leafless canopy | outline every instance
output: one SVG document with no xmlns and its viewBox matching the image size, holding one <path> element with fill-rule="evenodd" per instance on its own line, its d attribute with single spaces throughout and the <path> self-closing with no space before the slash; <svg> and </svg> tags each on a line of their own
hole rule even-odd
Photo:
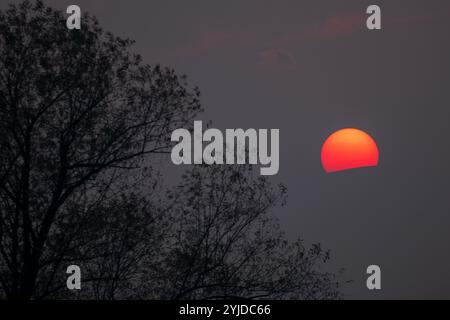
<svg viewBox="0 0 450 320">
<path fill-rule="evenodd" d="M 200 167 L 186 174 L 179 186 L 167 193 L 161 191 L 152 160 L 160 153 L 167 153 L 170 147 L 170 134 L 175 128 L 187 127 L 201 110 L 198 89 L 189 87 L 184 78 L 170 69 L 142 64 L 140 57 L 131 53 L 131 41 L 121 39 L 103 31 L 95 18 L 85 15 L 82 20 L 82 32 L 66 30 L 65 15 L 38 2 L 25 1 L 0 13 L 0 296 L 12 299 L 75 298 L 93 299 L 158 298 L 176 299 L 193 298 L 336 298 L 338 285 L 333 275 L 319 270 L 321 263 L 329 257 L 318 245 L 306 250 L 302 242 L 288 243 L 269 212 L 283 202 L 285 189 L 273 189 L 267 180 L 253 177 L 248 167 Z M 72 293 L 65 288 L 65 269 L 70 263 L 82 266 L 82 290 Z"/>
</svg>

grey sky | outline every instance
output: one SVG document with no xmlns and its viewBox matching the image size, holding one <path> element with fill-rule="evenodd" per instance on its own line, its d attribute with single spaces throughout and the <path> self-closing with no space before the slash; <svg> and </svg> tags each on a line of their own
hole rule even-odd
<svg viewBox="0 0 450 320">
<path fill-rule="evenodd" d="M 289 190 L 289 199 L 286 207 L 276 212 L 289 236 L 293 238 L 300 236 L 310 242 L 320 242 L 332 252 L 332 268 L 346 268 L 345 278 L 354 280 L 344 290 L 347 298 L 450 298 L 450 144 L 449 140 L 450 100 L 450 2 L 433 0 L 366 1 L 362 0 L 266 1 L 216 1 L 200 0 L 178 1 L 110 1 L 65 0 L 46 2 L 63 10 L 70 4 L 75 4 L 97 16 L 105 29 L 136 40 L 135 47 L 147 63 L 161 63 L 188 75 L 189 83 L 200 86 L 205 113 L 200 118 L 213 121 L 214 126 L 220 128 L 280 128 L 280 172 L 272 181 L 285 183 Z M 322 143 L 331 132 L 344 127 L 356 127 L 369 133 L 378 143 L 380 150 L 380 164 L 377 168 L 363 169 L 326 175 L 320 166 L 320 151 Z M 369 32 L 365 27 L 365 10 L 369 4 L 378 4 L 382 10 L 383 30 Z M 382 290 L 378 292 L 368 291 L 365 286 L 365 269 L 372 263 L 382 267 Z M 175 169 L 170 163 L 164 168 L 168 175 Z"/>
</svg>

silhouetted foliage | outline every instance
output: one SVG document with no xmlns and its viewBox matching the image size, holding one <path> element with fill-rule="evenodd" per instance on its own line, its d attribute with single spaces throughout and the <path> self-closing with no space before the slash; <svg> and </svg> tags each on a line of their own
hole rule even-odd
<svg viewBox="0 0 450 320">
<path fill-rule="evenodd" d="M 321 264 L 329 259 L 329 254 L 318 245 L 314 245 L 308 250 L 300 240 L 293 243 L 288 242 L 278 227 L 277 219 L 270 214 L 270 210 L 284 203 L 286 194 L 285 186 L 274 188 L 267 179 L 259 176 L 255 177 L 250 166 L 209 166 L 196 168 L 185 175 L 180 185 L 169 193 L 166 201 L 169 205 L 165 211 L 171 226 L 163 244 L 163 253 L 159 258 L 154 278 L 159 281 L 147 282 L 151 285 L 156 283 L 160 286 L 156 295 L 171 299 L 254 299 L 258 298 L 333 299 L 339 297 L 337 281 L 335 275 L 320 271 Z"/>
<path fill-rule="evenodd" d="M 288 243 L 268 211 L 283 201 L 285 189 L 273 190 L 267 180 L 253 177 L 247 167 L 199 167 L 188 173 L 177 188 L 165 194 L 158 185 L 159 179 L 151 160 L 155 154 L 169 152 L 171 131 L 179 127 L 188 127 L 201 108 L 198 89 L 189 87 L 184 77 L 167 68 L 144 65 L 139 56 L 130 53 L 131 41 L 118 38 L 102 30 L 95 18 L 85 15 L 82 21 L 82 32 L 66 30 L 65 15 L 38 2 L 25 1 L 0 14 L 0 295 L 12 299 L 72 298 L 95 299 L 156 298 L 178 299 L 191 298 L 336 298 L 338 285 L 332 274 L 319 271 L 320 264 L 329 257 L 318 245 L 306 250 L 301 242 Z M 82 267 L 82 290 L 73 293 L 66 289 L 65 270 L 71 263 Z"/>
<path fill-rule="evenodd" d="M 129 190 L 132 182 L 130 169 L 142 167 L 146 155 L 167 151 L 171 131 L 188 123 L 200 108 L 197 90 L 188 88 L 183 77 L 179 77 L 172 70 L 143 65 L 138 57 L 130 53 L 130 41 L 121 39 L 102 31 L 96 20 L 87 16 L 83 17 L 83 32 L 72 32 L 66 29 L 64 16 L 59 12 L 46 7 L 40 2 L 33 3 L 26 1 L 0 15 L 0 146 L 1 251 L 1 281 L 3 289 L 9 297 L 27 298 L 46 294 L 47 285 L 36 281 L 47 276 L 49 269 L 56 270 L 56 265 L 66 261 L 66 250 L 78 250 L 84 255 L 83 246 L 69 237 L 80 237 L 85 224 L 91 224 L 90 213 L 102 208 L 112 197 Z M 96 224 L 101 224 L 110 218 L 100 216 Z M 68 247 L 59 252 L 66 241 Z"/>
</svg>

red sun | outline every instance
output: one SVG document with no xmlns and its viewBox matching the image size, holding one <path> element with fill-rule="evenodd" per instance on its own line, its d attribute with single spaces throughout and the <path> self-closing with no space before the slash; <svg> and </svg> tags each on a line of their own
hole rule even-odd
<svg viewBox="0 0 450 320">
<path fill-rule="evenodd" d="M 337 131 L 330 135 L 324 143 L 322 147 L 321 156 L 322 164 L 326 172 L 330 173 L 339 171 L 365 167 L 378 166 L 379 156 L 378 148 L 375 141 L 366 133 L 360 130 L 352 128 L 345 128 Z"/>
</svg>

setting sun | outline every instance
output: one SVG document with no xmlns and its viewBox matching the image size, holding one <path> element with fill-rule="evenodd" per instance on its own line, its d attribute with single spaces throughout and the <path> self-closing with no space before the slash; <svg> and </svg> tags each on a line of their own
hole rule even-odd
<svg viewBox="0 0 450 320">
<path fill-rule="evenodd" d="M 372 167 L 378 165 L 379 153 L 376 142 L 366 133 L 360 130 L 352 128 L 345 128 L 337 131 L 330 135 L 324 143 L 322 147 L 321 158 L 324 169 L 328 173 L 351 169 L 365 167 Z"/>
</svg>

